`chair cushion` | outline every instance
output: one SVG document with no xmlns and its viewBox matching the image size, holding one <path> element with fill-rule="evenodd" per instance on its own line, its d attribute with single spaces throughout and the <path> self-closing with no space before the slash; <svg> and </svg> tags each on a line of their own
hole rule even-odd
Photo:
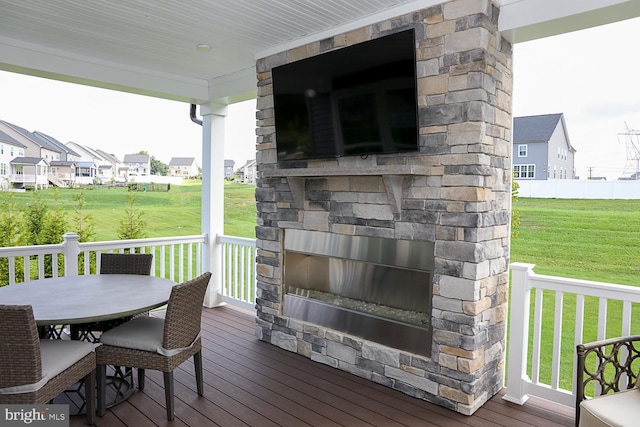
<svg viewBox="0 0 640 427">
<path fill-rule="evenodd" d="M 0 389 L 0 394 L 16 394 L 32 392 L 38 390 L 50 380 L 74 364 L 87 355 L 94 351 L 93 344 L 79 341 L 55 340 L 44 339 L 40 341 L 42 375 L 42 379 L 36 383 L 17 386 Z"/>
<path fill-rule="evenodd" d="M 581 402 L 579 427 L 610 427 L 637 426 L 640 418 L 640 389 L 633 389 L 600 396 Z"/>
<path fill-rule="evenodd" d="M 166 356 L 173 356 L 192 346 L 176 349 L 166 349 L 162 347 L 163 342 L 164 324 L 164 320 L 160 318 L 150 317 L 139 317 L 119 326 L 103 333 L 100 338 L 100 342 L 104 344 L 116 347 L 121 347 L 157 353 Z"/>
</svg>

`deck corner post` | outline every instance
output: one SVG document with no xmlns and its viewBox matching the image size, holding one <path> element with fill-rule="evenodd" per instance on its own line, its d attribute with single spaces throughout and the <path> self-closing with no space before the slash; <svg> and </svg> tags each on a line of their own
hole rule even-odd
<svg viewBox="0 0 640 427">
<path fill-rule="evenodd" d="M 507 389 L 503 398 L 507 401 L 521 405 L 528 401 L 527 386 L 529 380 L 527 373 L 529 322 L 530 298 L 531 291 L 530 278 L 534 274 L 533 269 L 535 264 L 513 263 L 509 266 L 511 270 L 511 292 L 509 321 L 510 325 L 509 334 L 509 355 Z"/>
<path fill-rule="evenodd" d="M 63 235 L 63 239 L 64 267 L 64 272 L 65 276 L 78 276 L 78 257 L 80 252 L 79 243 L 79 237 L 76 233 L 68 232 Z"/>
</svg>

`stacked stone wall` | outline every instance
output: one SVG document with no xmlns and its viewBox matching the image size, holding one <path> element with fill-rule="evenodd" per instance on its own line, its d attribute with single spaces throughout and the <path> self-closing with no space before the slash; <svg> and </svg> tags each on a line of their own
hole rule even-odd
<svg viewBox="0 0 640 427">
<path fill-rule="evenodd" d="M 511 46 L 500 37 L 497 27 L 499 9 L 488 0 L 456 0 L 283 52 L 258 61 L 258 185 L 256 193 L 258 207 L 257 250 L 258 293 L 256 334 L 260 339 L 321 362 L 469 415 L 503 387 L 509 244 L 511 161 L 511 95 L 512 81 Z M 409 28 L 415 28 L 418 82 L 419 153 L 413 153 L 277 163 L 271 68 Z M 336 331 L 282 316 L 282 234 L 292 228 L 352 235 L 435 241 L 432 313 L 433 338 L 431 358 L 395 350 Z"/>
</svg>

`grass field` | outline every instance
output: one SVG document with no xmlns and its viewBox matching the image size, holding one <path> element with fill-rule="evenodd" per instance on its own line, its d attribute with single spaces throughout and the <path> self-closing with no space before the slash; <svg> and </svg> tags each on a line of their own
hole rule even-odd
<svg viewBox="0 0 640 427">
<path fill-rule="evenodd" d="M 147 224 L 146 231 L 149 237 L 160 237 L 196 235 L 201 233 L 201 181 L 185 181 L 185 185 L 172 185 L 169 192 L 135 192 L 136 200 L 135 207 L 141 212 Z M 92 240 L 97 241 L 117 240 L 117 231 L 121 220 L 125 218 L 128 190 L 122 187 L 97 187 L 82 189 L 86 203 L 83 212 L 93 217 L 95 235 Z M 224 230 L 225 234 L 243 237 L 255 237 L 254 229 L 256 224 L 255 186 L 241 184 L 225 183 L 225 211 Z M 81 191 L 77 189 L 57 189 L 63 209 L 71 216 L 77 205 L 73 198 Z M 13 202 L 19 209 L 32 202 L 34 197 L 33 191 L 23 193 L 13 193 Z M 52 209 L 56 190 L 50 188 L 39 192 L 41 198 Z"/>
<path fill-rule="evenodd" d="M 511 262 L 524 262 L 536 264 L 534 272 L 542 274 L 636 286 L 640 286 L 640 200 L 575 200 L 553 199 L 519 199 L 513 206 L 521 211 L 521 224 L 519 236 L 511 241 Z M 573 378 L 572 364 L 574 352 L 575 295 L 565 295 L 562 307 L 562 331 L 560 377 L 560 386 L 565 389 L 571 389 Z M 555 293 L 545 291 L 543 299 L 543 317 L 540 380 L 549 384 L 551 377 L 551 364 L 555 301 Z M 597 337 L 598 300 L 594 298 L 585 298 L 585 320 L 583 342 L 595 341 Z M 622 303 L 610 302 L 607 308 L 607 337 L 621 336 Z M 640 322 L 636 321 L 632 323 L 632 333 L 640 333 Z M 640 319 L 640 307 L 633 307 L 633 319 Z M 528 349 L 532 349 L 531 338 Z"/>
<path fill-rule="evenodd" d="M 640 283 L 640 200 L 602 200 L 528 199 L 520 198 L 513 206 L 521 212 L 521 224 L 519 236 L 511 241 L 511 262 L 524 262 L 536 264 L 535 272 L 543 274 L 638 286 Z"/>
</svg>

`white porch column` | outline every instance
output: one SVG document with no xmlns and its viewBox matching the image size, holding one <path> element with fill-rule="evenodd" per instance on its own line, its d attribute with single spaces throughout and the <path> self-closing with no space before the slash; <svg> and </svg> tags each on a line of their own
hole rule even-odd
<svg viewBox="0 0 640 427">
<path fill-rule="evenodd" d="M 208 236 L 208 243 L 204 247 L 204 261 L 203 270 L 213 272 L 204 302 L 205 306 L 210 307 L 221 305 L 220 295 L 222 290 L 222 247 L 217 241 L 217 236 L 222 235 L 224 230 L 224 156 L 225 118 L 227 114 L 227 104 L 214 101 L 200 107 L 200 113 L 202 117 L 202 215 L 202 232 Z"/>
</svg>

